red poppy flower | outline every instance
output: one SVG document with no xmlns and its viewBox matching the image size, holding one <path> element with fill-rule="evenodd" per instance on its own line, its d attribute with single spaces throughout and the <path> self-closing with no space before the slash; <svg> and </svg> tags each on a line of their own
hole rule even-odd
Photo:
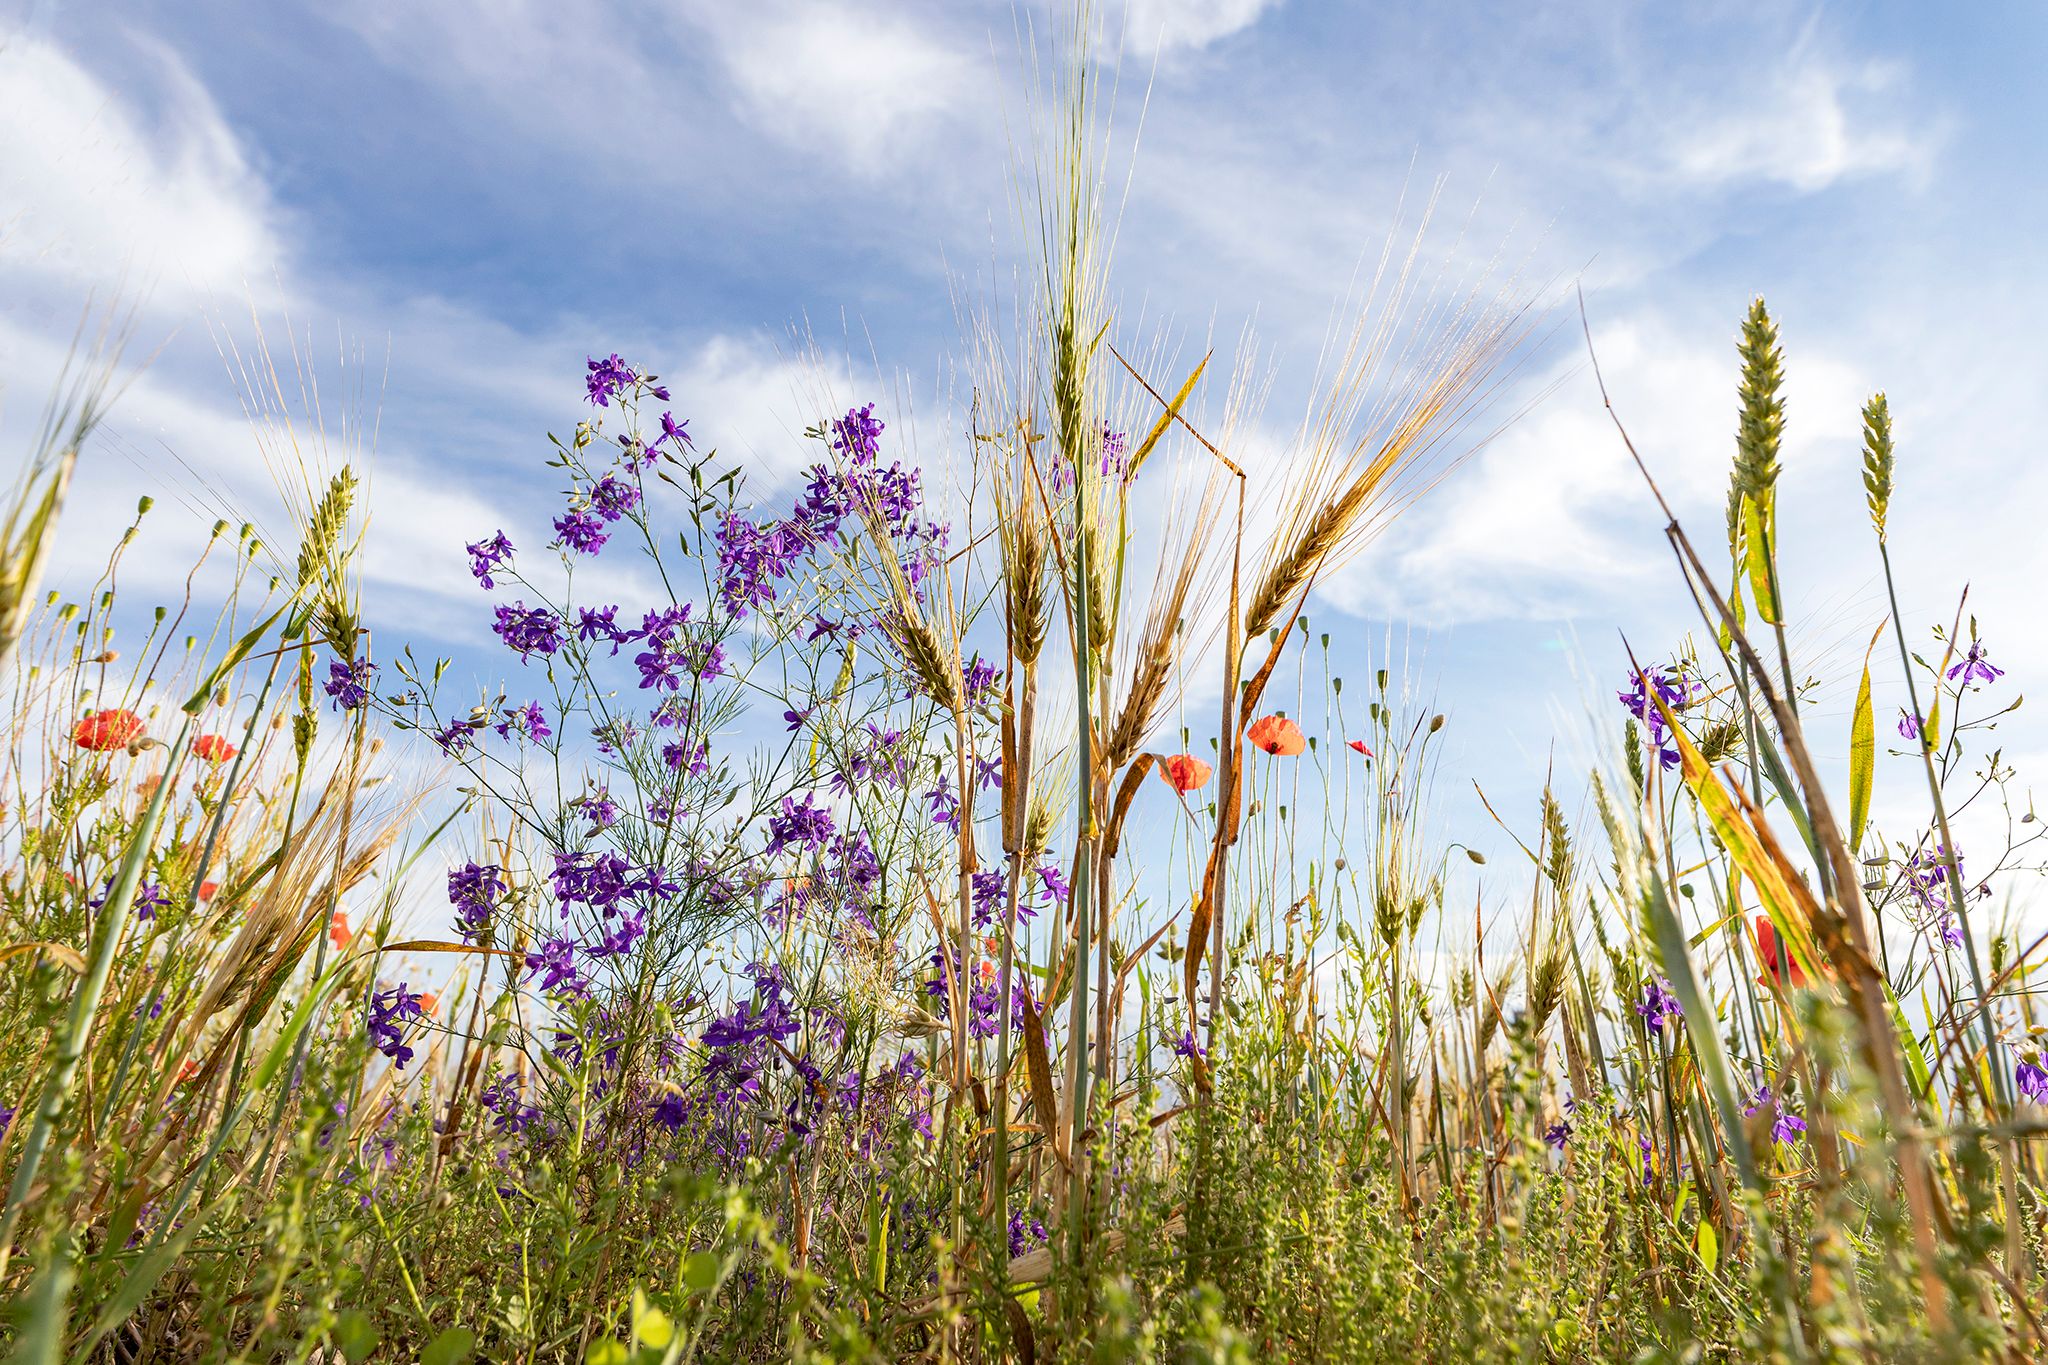
<svg viewBox="0 0 2048 1365">
<path fill-rule="evenodd" d="M 1370 758 L 1374 756 L 1372 750 L 1362 741 L 1348 741 L 1348 747 L 1364 756 Z"/>
<path fill-rule="evenodd" d="M 1178 792 L 1185 793 L 1205 785 L 1212 773 L 1211 765 L 1190 754 L 1179 754 L 1162 759 L 1160 777 Z"/>
<path fill-rule="evenodd" d="M 345 950 L 353 936 L 346 914 L 338 909 L 332 916 L 329 931 L 330 939 L 336 951 Z"/>
<path fill-rule="evenodd" d="M 134 712 L 126 709 L 110 708 L 93 713 L 80 720 L 72 731 L 72 740 L 77 747 L 94 752 L 105 752 L 125 747 L 143 731 L 144 723 Z"/>
<path fill-rule="evenodd" d="M 198 892 L 198 899 L 202 901 L 210 901 L 218 891 L 219 885 L 217 881 L 208 880 L 201 883 Z"/>
<path fill-rule="evenodd" d="M 431 1017 L 437 1014 L 439 1000 L 438 993 L 432 992 L 421 993 L 419 1000 L 419 1006 L 423 1015 Z"/>
<path fill-rule="evenodd" d="M 1299 755 L 1306 749 L 1306 739 L 1298 725 L 1291 720 L 1279 715 L 1271 715 L 1255 720 L 1246 733 L 1248 739 L 1257 747 L 1272 755 L 1281 756 Z"/>
<path fill-rule="evenodd" d="M 1753 932 L 1755 948 L 1768 976 L 1782 986 L 1787 985 L 1796 988 L 1803 988 L 1808 985 L 1807 975 L 1780 939 L 1768 915 L 1756 915 L 1753 921 Z M 1760 986 L 1769 984 L 1764 975 L 1757 979 Z"/>
<path fill-rule="evenodd" d="M 224 736 L 215 734 L 205 734 L 194 740 L 193 753 L 202 760 L 215 764 L 224 763 L 234 758 L 239 749 Z"/>
<path fill-rule="evenodd" d="M 189 1056 L 181 1060 L 173 1085 L 183 1085 L 197 1076 L 201 1069 L 198 1063 Z"/>
</svg>

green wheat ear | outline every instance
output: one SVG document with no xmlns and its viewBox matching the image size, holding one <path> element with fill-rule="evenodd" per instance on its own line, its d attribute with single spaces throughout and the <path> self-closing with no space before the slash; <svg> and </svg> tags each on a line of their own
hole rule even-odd
<svg viewBox="0 0 2048 1365">
<path fill-rule="evenodd" d="M 1743 326 L 1738 350 L 1742 360 L 1741 402 L 1736 469 L 1742 492 L 1762 510 L 1768 509 L 1780 471 L 1778 460 L 1784 422 L 1783 361 L 1776 325 L 1770 318 L 1763 298 L 1754 299 Z"/>
<path fill-rule="evenodd" d="M 353 547 L 344 540 L 358 484 L 351 468 L 345 465 L 332 477 L 328 489 L 312 512 L 296 563 L 298 583 L 308 600 L 309 619 L 340 654 L 352 658 L 359 627 L 346 590 L 346 561 Z"/>
<path fill-rule="evenodd" d="M 1886 519 L 1892 488 L 1894 449 L 1887 397 L 1879 391 L 1863 407 L 1864 435 L 1864 480 L 1872 525 L 1881 544 L 1886 541 Z"/>
<path fill-rule="evenodd" d="M 1543 818 L 1548 856 L 1544 872 L 1561 898 L 1567 897 L 1572 867 L 1572 850 L 1568 826 L 1561 806 L 1547 787 L 1543 795 Z"/>
</svg>

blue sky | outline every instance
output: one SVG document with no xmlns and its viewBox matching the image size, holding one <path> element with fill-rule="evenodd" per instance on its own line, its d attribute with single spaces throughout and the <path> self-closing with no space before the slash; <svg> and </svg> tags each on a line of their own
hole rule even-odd
<svg viewBox="0 0 2048 1365">
<path fill-rule="evenodd" d="M 956 299 L 1007 277 L 1019 237 L 1012 183 L 1029 79 L 1017 35 L 1050 31 L 1047 0 L 802 0 L 307 6 L 0 0 L 0 436 L 19 451 L 89 290 L 139 298 L 138 351 L 162 350 L 118 410 L 71 516 L 58 581 L 78 583 L 103 557 L 94 509 L 121 515 L 144 492 L 165 505 L 131 572 L 169 582 L 215 515 L 186 466 L 230 505 L 279 519 L 215 340 L 297 330 L 331 387 L 342 347 L 358 349 L 378 422 L 369 609 L 390 634 L 480 661 L 488 615 L 466 573 L 460 544 L 501 525 L 538 543 L 551 500 L 540 435 L 575 421 L 583 356 L 617 350 L 667 376 L 698 435 L 745 459 L 764 494 L 808 457 L 794 434 L 810 421 L 792 330 L 850 356 L 851 391 L 925 393 L 962 343 Z M 2036 597 L 2048 556 L 2035 525 L 2048 505 L 2038 232 L 2048 194 L 2039 144 L 2047 16 L 2034 5 L 1345 5 L 1288 0 L 1131 0 L 1116 112 L 1129 134 L 1151 79 L 1115 269 L 1126 317 L 1169 318 L 1185 337 L 1233 337 L 1251 320 L 1275 369 L 1267 426 L 1284 435 L 1352 267 L 1436 178 L 1470 253 L 1522 260 L 1536 279 L 1582 280 L 1614 401 L 1702 541 L 1716 544 L 1734 418 L 1735 322 L 1758 291 L 1780 318 L 1791 374 L 1784 508 L 1795 643 L 1814 670 L 1840 676 L 1884 613 L 1856 475 L 1857 408 L 1871 389 L 1889 390 L 1902 441 L 1896 544 L 1911 625 L 1947 618 L 1964 583 L 2012 691 L 2048 668 Z M 1524 380 L 1544 400 L 1325 589 L 1313 615 L 1363 669 L 1370 642 L 1408 640 L 1454 726 L 1439 809 L 1444 835 L 1497 849 L 1467 776 L 1526 816 L 1552 749 L 1571 767 L 1626 666 L 1617 635 L 1664 654 L 1692 623 L 1651 506 L 1601 413 L 1572 318 Z M 2000 731 L 2023 776 L 2048 752 L 2048 735 L 2023 711 Z M 1824 691 L 1813 713 L 1824 751 L 1846 754 L 1848 695 Z M 1880 778 L 1879 811 L 1915 820 L 1910 770 Z M 944 433 L 924 430 L 919 454 L 943 462 Z"/>
</svg>

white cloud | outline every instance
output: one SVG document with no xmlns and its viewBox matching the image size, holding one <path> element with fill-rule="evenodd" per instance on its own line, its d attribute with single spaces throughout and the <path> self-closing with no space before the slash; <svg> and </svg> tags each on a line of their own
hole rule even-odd
<svg viewBox="0 0 2048 1365">
<path fill-rule="evenodd" d="M 1808 55 L 1789 64 L 1763 90 L 1754 90 L 1735 107 L 1699 121 L 1695 115 L 1675 133 L 1669 147 L 1670 169 L 1682 180 L 1709 189 L 1765 181 L 1810 194 L 1847 179 L 1873 175 L 1925 176 L 1943 136 L 1941 123 L 1907 122 L 1900 98 L 1903 72 L 1892 63 L 1868 62 L 1844 66 Z"/>
<path fill-rule="evenodd" d="M 1558 619 L 1628 601 L 1644 577 L 1667 572 L 1656 506 L 1608 418 L 1572 333 L 1549 378 L 1559 386 L 1550 398 L 1501 434 L 1358 564 L 1331 582 L 1327 596 L 1347 611 L 1447 624 L 1488 619 Z M 1595 340 L 1608 389 L 1631 437 L 1704 554 L 1721 543 L 1723 499 L 1732 455 L 1737 364 L 1732 339 L 1691 335 L 1653 312 L 1597 327 Z M 1796 488 L 1848 458 L 1865 389 L 1857 370 L 1837 358 L 1808 350 L 1789 367 L 1785 487 Z"/>
<path fill-rule="evenodd" d="M 268 194 L 215 104 L 184 62 L 161 44 L 134 39 L 153 75 L 154 108 L 146 115 L 60 48 L 25 33 L 0 46 L 0 203 L 15 210 L 0 222 L 0 273 L 59 279 L 75 287 L 147 290 L 153 302 L 169 308 L 224 292 L 242 295 L 246 281 L 258 286 L 285 256 Z"/>
<path fill-rule="evenodd" d="M 716 43 L 726 70 L 742 99 L 742 112 L 751 123 L 800 148 L 830 150 L 867 172 L 904 164 L 916 155 L 922 134 L 974 91 L 973 60 L 906 15 L 867 5 L 844 5 L 822 0 L 785 0 L 741 8 L 721 5 L 702 11 L 701 21 Z"/>
<path fill-rule="evenodd" d="M 1161 50 L 1202 48 L 1254 25 L 1264 13 L 1277 7 L 1281 0 L 1128 0 L 1124 34 L 1126 42 L 1141 51 L 1150 51 L 1155 41 Z"/>
</svg>

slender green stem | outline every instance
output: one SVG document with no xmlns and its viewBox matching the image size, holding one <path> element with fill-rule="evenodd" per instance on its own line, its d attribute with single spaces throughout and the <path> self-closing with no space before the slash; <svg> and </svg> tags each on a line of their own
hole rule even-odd
<svg viewBox="0 0 2048 1365">
<path fill-rule="evenodd" d="M 2010 1075 L 1996 1061 L 1997 1035 L 1980 960 L 1968 914 L 1945 803 L 1917 695 L 1912 656 L 1905 638 L 1887 546 L 1880 538 L 1879 547 L 1895 635 L 1916 726 L 1916 743 L 1921 755 L 1937 827 L 1942 841 L 1942 864 L 1948 885 L 1950 905 L 1963 934 L 1965 953 L 1977 999 L 1977 1011 L 1996 1091 L 2002 1105 L 2009 1109 L 2013 1101 Z"/>
</svg>

